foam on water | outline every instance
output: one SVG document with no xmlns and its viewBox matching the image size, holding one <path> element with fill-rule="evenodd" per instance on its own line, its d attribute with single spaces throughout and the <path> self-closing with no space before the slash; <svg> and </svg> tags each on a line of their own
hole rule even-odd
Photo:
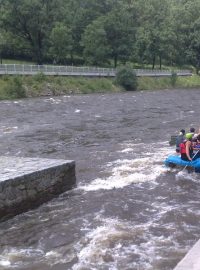
<svg viewBox="0 0 200 270">
<path fill-rule="evenodd" d="M 48 99 L 43 100 L 45 101 L 43 102 L 50 102 L 52 104 L 59 104 L 63 101 L 62 100 L 57 98 L 52 98 L 52 97 Z"/>
<path fill-rule="evenodd" d="M 0 134 L 1 132 L 5 134 L 9 133 L 13 133 L 14 131 L 18 130 L 18 126 L 14 126 L 8 127 L 10 126 L 5 127 L 7 126 L 2 126 L 0 129 Z"/>
<path fill-rule="evenodd" d="M 139 234 L 138 230 L 131 228 L 130 224 L 120 221 L 116 219 L 102 219 L 103 224 L 87 233 L 84 238 L 85 239 L 76 244 L 78 263 L 73 266 L 72 270 L 78 270 L 83 268 L 81 267 L 85 267 L 88 269 L 97 269 L 96 265 L 109 265 L 109 269 L 118 269 L 116 264 L 119 259 L 121 260 L 125 259 L 126 255 L 127 255 L 122 243 L 123 241 L 127 241 L 132 238 L 131 234 Z M 120 253 L 120 258 L 118 257 Z"/>
<path fill-rule="evenodd" d="M 4 251 L 0 256 L 0 268 L 1 270 L 6 269 L 4 270 L 11 269 L 15 269 L 15 268 L 19 269 L 23 266 L 27 266 L 27 270 L 29 266 L 30 268 L 30 260 L 34 260 L 36 262 L 42 262 L 46 264 L 47 265 L 52 266 L 59 263 L 63 263 L 64 264 L 69 262 L 73 260 L 75 256 L 75 254 L 71 252 L 67 251 L 67 255 L 65 254 L 68 249 L 68 247 L 64 248 L 64 247 L 53 250 L 46 252 L 41 248 L 36 249 L 32 248 L 22 249 L 12 248 L 8 250 L 4 250 Z"/>
<path fill-rule="evenodd" d="M 10 264 L 10 261 L 6 260 L 0 260 L 0 266 L 6 266 L 4 267 L 9 266 L 10 266 L 11 262 Z"/>
<path fill-rule="evenodd" d="M 131 148 L 126 148 L 124 149 L 119 151 L 119 152 L 124 153 L 132 152 L 134 150 Z"/>
<path fill-rule="evenodd" d="M 20 249 L 12 248 L 8 250 L 4 250 L 4 251 L 0 256 L 0 266 L 4 267 L 4 269 L 11 268 L 15 268 L 15 267 L 20 265 L 24 265 L 26 260 L 31 257 L 39 260 L 41 256 L 43 253 L 41 250 L 28 248 L 29 249 Z"/>
<path fill-rule="evenodd" d="M 149 229 L 155 225 L 153 220 L 144 224 L 137 225 L 127 221 L 111 218 L 100 218 L 100 216 L 96 219 L 101 219 L 102 224 L 91 230 L 74 246 L 77 251 L 78 262 L 73 266 L 72 270 L 91 269 L 146 269 L 144 270 L 152 269 L 152 261 L 159 261 L 160 257 L 158 252 L 160 246 L 165 246 L 168 250 L 169 248 L 176 250 L 173 244 L 172 235 L 167 237 L 149 234 Z M 142 268 L 139 268 L 141 261 Z M 138 246 L 138 241 L 141 242 Z"/>
<path fill-rule="evenodd" d="M 109 190 L 116 188 L 122 188 L 126 186 L 130 185 L 134 183 L 139 183 L 149 181 L 153 181 L 157 179 L 161 174 L 166 173 L 169 169 L 163 165 L 163 161 L 166 157 L 172 150 L 171 148 L 167 147 L 157 148 L 155 152 L 147 152 L 142 154 L 145 155 L 138 158 L 130 159 L 119 159 L 114 161 L 107 164 L 107 171 L 109 167 L 110 176 L 105 178 L 98 178 L 92 181 L 90 184 L 82 186 L 80 184 L 79 188 L 88 191 L 94 191 L 102 189 Z M 134 148 L 138 148 L 138 144 L 134 144 L 128 143 L 128 147 L 129 151 L 124 151 L 124 153 L 130 153 L 131 148 L 134 155 Z M 148 149 L 154 149 L 153 143 Z M 125 150 L 128 149 L 125 144 Z"/>
<path fill-rule="evenodd" d="M 177 172 L 176 176 L 176 180 L 189 180 L 195 182 L 199 182 L 199 172 L 198 174 L 194 172 L 192 173 L 187 173 L 189 172 L 185 169 L 180 168 L 182 169 L 178 172 Z"/>
</svg>

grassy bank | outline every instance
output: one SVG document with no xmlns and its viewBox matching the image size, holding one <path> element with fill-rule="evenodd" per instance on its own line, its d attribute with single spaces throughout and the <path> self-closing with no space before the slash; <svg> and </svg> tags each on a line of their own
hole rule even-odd
<svg viewBox="0 0 200 270">
<path fill-rule="evenodd" d="M 124 91 L 120 86 L 116 85 L 114 79 L 102 78 L 94 78 L 72 77 L 61 77 L 45 76 L 42 74 L 38 74 L 34 76 L 0 76 L 0 99 L 11 99 L 27 97 L 32 97 L 52 95 L 78 94 L 97 93 L 102 93 L 117 92 Z M 190 77 L 178 77 L 173 85 L 172 79 L 164 77 L 162 78 L 152 78 L 144 77 L 138 78 L 138 90 L 156 90 L 161 89 L 184 88 L 200 88 L 200 76 L 194 75 Z"/>
<path fill-rule="evenodd" d="M 171 77 L 154 78 L 146 77 L 142 77 L 138 79 L 138 90 L 153 90 L 164 89 L 183 88 L 200 88 L 200 76 L 196 75 L 191 75 L 193 76 L 187 76 L 177 77 L 176 81 L 174 82 L 173 82 Z"/>
</svg>

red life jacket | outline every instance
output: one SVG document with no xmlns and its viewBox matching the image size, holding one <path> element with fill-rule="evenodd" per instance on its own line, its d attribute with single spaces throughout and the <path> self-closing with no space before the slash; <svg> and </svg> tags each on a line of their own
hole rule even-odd
<svg viewBox="0 0 200 270">
<path fill-rule="evenodd" d="M 180 149 L 180 153 L 182 154 L 186 154 L 186 142 L 188 141 L 185 141 L 183 142 L 179 145 Z M 192 153 L 193 151 L 192 144 L 189 149 L 189 152 Z"/>
<path fill-rule="evenodd" d="M 183 142 L 179 145 L 180 149 L 180 153 L 182 154 L 186 154 L 186 142 L 187 141 Z"/>
</svg>

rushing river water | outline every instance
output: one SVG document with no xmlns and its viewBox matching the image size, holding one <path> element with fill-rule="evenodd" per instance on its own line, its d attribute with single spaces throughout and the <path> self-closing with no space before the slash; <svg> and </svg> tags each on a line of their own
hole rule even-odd
<svg viewBox="0 0 200 270">
<path fill-rule="evenodd" d="M 33 210 L 15 217 L 0 224 L 0 269 L 35 270 L 119 270 L 169 270 L 173 268 L 200 236 L 200 175 L 167 169 L 162 163 L 169 153 L 174 153 L 174 147 L 169 146 L 170 135 L 176 134 L 181 128 L 199 127 L 199 108 L 200 90 L 167 90 L 163 91 L 133 92 L 118 94 L 66 96 L 62 97 L 29 99 L 14 101 L 0 101 L 0 114 L 1 118 L 0 133 L 1 142 L 0 147 L 1 155 L 24 157 L 37 157 L 71 159 L 76 160 L 77 184 L 76 188 Z"/>
</svg>

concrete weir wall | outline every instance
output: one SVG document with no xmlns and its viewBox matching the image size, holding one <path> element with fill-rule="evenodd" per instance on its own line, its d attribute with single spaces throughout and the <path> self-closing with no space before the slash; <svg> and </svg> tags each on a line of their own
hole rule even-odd
<svg viewBox="0 0 200 270">
<path fill-rule="evenodd" d="M 53 198 L 54 196 L 72 188 L 76 184 L 75 167 L 75 162 L 66 160 L 45 159 L 35 158 L 4 157 L 0 157 L 0 219 L 1 221 L 15 215 L 40 205 L 40 204 Z"/>
<path fill-rule="evenodd" d="M 200 270 L 200 240 L 199 240 L 186 255 L 179 263 L 174 269 L 175 270 Z"/>
</svg>

